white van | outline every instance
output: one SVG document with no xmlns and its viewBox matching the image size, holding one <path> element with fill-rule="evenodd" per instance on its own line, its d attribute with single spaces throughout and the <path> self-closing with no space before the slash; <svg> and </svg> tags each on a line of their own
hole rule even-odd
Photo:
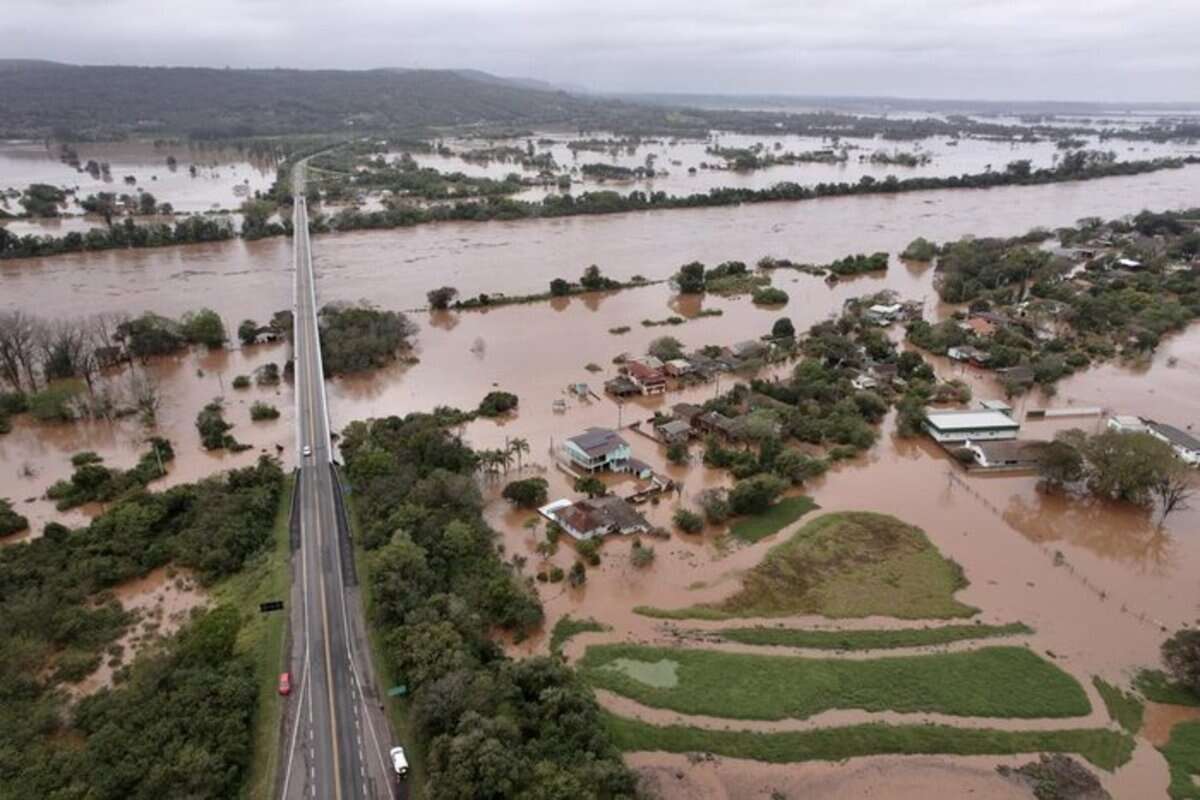
<svg viewBox="0 0 1200 800">
<path fill-rule="evenodd" d="M 390 753 L 395 774 L 400 778 L 406 778 L 409 767 L 403 747 L 398 746 L 391 748 Z"/>
</svg>

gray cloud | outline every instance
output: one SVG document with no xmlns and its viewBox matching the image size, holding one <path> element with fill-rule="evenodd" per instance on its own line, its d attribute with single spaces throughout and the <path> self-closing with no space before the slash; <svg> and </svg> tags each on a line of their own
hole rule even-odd
<svg viewBox="0 0 1200 800">
<path fill-rule="evenodd" d="M 611 90 L 890 95 L 1011 99 L 1200 100 L 1200 49 L 1193 43 L 1200 26 L 1200 3 L 1190 0 L 761 0 L 722 3 L 694 0 L 578 2 L 471 0 L 207 0 L 201 4 L 143 0 L 25 0 L 11 3 L 0 18 L 0 36 L 7 57 L 44 58 L 79 63 L 224 66 L 365 68 L 382 66 L 465 67 Z"/>
</svg>

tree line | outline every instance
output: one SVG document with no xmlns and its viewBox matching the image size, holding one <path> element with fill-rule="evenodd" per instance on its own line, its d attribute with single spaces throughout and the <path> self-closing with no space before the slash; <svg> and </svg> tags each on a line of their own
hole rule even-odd
<svg viewBox="0 0 1200 800">
<path fill-rule="evenodd" d="M 233 651 L 242 619 L 236 609 L 223 607 L 199 616 L 163 645 L 146 651 L 121 672 L 117 683 L 69 707 L 62 689 L 90 674 L 115 652 L 114 643 L 135 619 L 109 593 L 114 587 L 169 564 L 190 568 L 205 585 L 237 572 L 269 543 L 284 477 L 277 463 L 264 457 L 257 465 L 155 494 L 133 487 L 85 527 L 73 530 L 55 522 L 47 524 L 41 537 L 0 549 L 0 694 L 0 795 L 16 797 L 73 797 L 112 798 L 186 796 L 200 798 L 225 798 L 237 795 L 251 755 L 251 721 L 257 697 L 253 663 Z"/>
<path fill-rule="evenodd" d="M 551 195 L 540 201 L 520 201 L 506 196 L 424 206 L 403 205 L 369 212 L 347 207 L 329 218 L 318 215 L 310 221 L 313 233 L 405 227 L 441 221 L 512 220 L 630 212 L 646 210 L 715 207 L 754 203 L 809 200 L 827 197 L 949 189 L 986 188 L 1014 185 L 1024 186 L 1142 174 L 1200 163 L 1200 156 L 1132 161 L 1063 160 L 1056 167 L 1032 169 L 1028 161 L 1013 161 L 1003 170 L 960 175 L 878 179 L 865 175 L 857 182 L 820 183 L 810 187 L 786 181 L 765 189 L 719 188 L 684 196 L 670 195 L 662 191 L 646 192 L 587 191 L 577 195 L 565 194 Z M 83 234 L 73 232 L 61 237 L 10 234 L 0 229 L 0 258 L 17 258 L 113 248 L 148 247 L 232 238 L 235 234 L 227 221 L 194 216 L 176 222 L 174 229 L 166 225 L 136 226 L 130 218 L 108 230 L 96 229 Z M 254 226 L 251 238 L 289 233 L 289 224 L 269 225 Z"/>
<path fill-rule="evenodd" d="M 411 716 L 419 750 L 427 754 L 427 796 L 434 798 L 539 796 L 613 798 L 634 796 L 634 779 L 605 733 L 600 709 L 588 689 L 559 658 L 508 659 L 490 635 L 495 628 L 511 631 L 518 639 L 542 622 L 542 609 L 518 558 L 507 564 L 498 555 L 496 536 L 482 518 L 483 501 L 473 476 L 478 456 L 444 427 L 462 415 L 445 409 L 436 415 L 417 414 L 353 423 L 344 431 L 341 447 L 363 528 L 361 535 L 368 554 L 370 622 L 381 634 L 384 658 L 412 692 Z"/>
</svg>

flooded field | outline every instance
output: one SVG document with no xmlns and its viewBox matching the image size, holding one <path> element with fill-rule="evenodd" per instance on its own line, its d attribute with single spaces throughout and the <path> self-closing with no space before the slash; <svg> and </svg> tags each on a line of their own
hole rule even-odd
<svg viewBox="0 0 1200 800">
<path fill-rule="evenodd" d="M 568 144 L 580 138 L 574 134 L 538 132 L 527 139 L 487 140 L 460 139 L 443 142 L 454 154 L 411 154 L 420 165 L 473 176 L 502 179 L 511 172 L 523 173 L 520 165 L 511 162 L 464 160 L 461 155 L 475 149 L 506 146 L 524 149 L 533 140 L 538 155 L 549 153 L 561 171 L 571 172 L 574 192 L 602 189 L 627 193 L 635 190 L 684 195 L 720 187 L 763 189 L 784 181 L 813 186 L 818 183 L 855 182 L 866 176 L 881 180 L 891 174 L 901 178 L 957 175 L 1003 169 L 1008 162 L 1028 158 L 1035 169 L 1052 167 L 1064 152 L 1052 140 L 1032 143 L 937 137 L 910 142 L 875 139 L 847 138 L 839 141 L 813 136 L 784 135 L 776 136 L 713 132 L 708 139 L 679 140 L 649 137 L 643 144 L 595 149 L 572 149 Z M 711 148 L 742 149 L 760 147 L 762 156 L 839 149 L 846 146 L 846 160 L 835 163 L 814 162 L 776 165 L 747 172 L 727 168 L 725 159 L 707 151 Z M 1119 160 L 1137 160 L 1194 153 L 1197 148 L 1180 143 L 1102 141 L 1089 136 L 1083 145 L 1089 149 L 1114 150 Z M 658 174 L 651 178 L 624 180 L 598 180 L 582 175 L 578 169 L 586 164 L 604 164 L 635 169 L 650 163 Z M 930 157 L 927 163 L 911 166 L 871 162 L 871 156 L 880 151 L 890 154 L 898 152 Z M 520 194 L 521 199 L 537 200 L 549 191 L 539 187 Z M 618 138 L 608 132 L 589 133 L 587 139 L 614 140 Z"/>
<path fill-rule="evenodd" d="M 1197 171 L 1185 170 L 1079 184 L 822 200 L 818 202 L 513 223 L 458 224 L 320 237 L 313 244 L 322 301 L 368 299 L 381 307 L 414 308 L 435 285 L 456 285 L 463 294 L 540 291 L 553 276 L 574 277 L 593 262 L 612 278 L 665 277 L 686 261 L 754 260 L 767 254 L 820 263 L 854 252 L 897 251 L 918 234 L 941 241 L 969 234 L 1007 235 L 1096 215 L 1105 217 L 1196 204 Z M 982 622 L 1029 624 L 1028 643 L 1089 687 L 1092 674 L 1123 685 L 1136 667 L 1156 664 L 1163 633 L 1200 618 L 1200 509 L 1177 511 L 1161 526 L 1141 509 L 1041 493 L 1032 475 L 965 475 L 927 441 L 897 438 L 890 416 L 875 447 L 805 487 L 823 511 L 866 510 L 888 513 L 923 528 L 943 554 L 962 565 L 970 584 L 957 598 L 982 609 Z M 886 275 L 843 281 L 834 287 L 798 273 L 777 272 L 774 283 L 791 295 L 784 309 L 758 309 L 745 298 L 678 298 L 664 285 L 472 312 L 413 313 L 419 362 L 329 384 L 334 430 L 355 419 L 454 406 L 471 409 L 494 387 L 519 394 L 520 409 L 512 418 L 470 423 L 463 434 L 476 448 L 498 448 L 519 437 L 531 445 L 523 466 L 486 483 L 487 517 L 502 535 L 506 557 L 521 556 L 528 575 L 551 563 L 567 568 L 576 558 L 567 540 L 545 561 L 534 551 L 541 532 L 525 526 L 533 513 L 513 510 L 498 497 L 503 484 L 519 475 L 543 474 L 554 498 L 573 495 L 567 476 L 551 465 L 550 447 L 590 426 L 626 426 L 680 401 L 699 402 L 728 387 L 728 380 L 624 404 L 567 393 L 567 385 L 582 381 L 598 392 L 621 352 L 642 353 L 653 338 L 671 334 L 690 348 L 757 338 L 784 314 L 801 329 L 838 311 L 845 299 L 887 288 L 924 303 L 927 317 L 943 316 L 928 266 L 893 260 Z M 243 316 L 262 319 L 291 301 L 291 242 L 281 240 L 0 263 L 0 306 L 66 316 L 107 310 L 180 312 L 204 305 L 218 310 L 232 329 Z M 609 540 L 583 588 L 538 584 L 549 626 L 565 615 L 596 618 L 613 630 L 579 636 L 573 647 L 601 641 L 666 641 L 673 635 L 662 622 L 632 613 L 636 604 L 672 608 L 725 598 L 779 536 L 740 546 L 714 528 L 689 537 L 669 525 L 673 508 L 730 477 L 698 464 L 669 466 L 662 446 L 636 431 L 624 431 L 635 455 L 682 485 L 681 493 L 641 507 L 650 520 L 671 530 L 666 539 L 644 538 L 658 554 L 651 567 L 633 567 L 628 540 Z M 290 390 L 228 389 L 233 376 L 287 356 L 283 346 L 186 357 L 152 364 L 167 399 L 159 424 L 178 452 L 168 481 L 187 480 L 292 443 Z M 635 753 L 630 762 L 657 780 L 664 797 L 769 797 L 773 785 L 794 796 L 859 797 L 887 788 L 889 797 L 926 797 L 933 787 L 990 797 L 1029 796 L 995 773 L 992 759 L 890 758 L 784 768 L 731 760 L 693 765 L 676 756 Z M 1042 407 L 1095 406 L 1187 426 L 1200 418 L 1200 325 L 1167 340 L 1148 366 L 1104 365 L 1062 381 L 1053 399 L 1033 395 L 1018 402 L 1017 415 Z M 0 439 L 0 491 L 40 527 L 56 515 L 47 501 L 23 502 L 69 472 L 70 453 L 93 448 L 115 466 L 131 466 L 146 434 L 134 421 L 47 429 L 19 419 L 16 431 Z M 229 460 L 200 451 L 194 421 L 197 410 L 224 390 L 235 435 L 255 448 Z M 1104 781 L 1116 797 L 1162 796 L 1166 783 L 1165 762 L 1146 740 L 1130 763 Z M 939 361 L 940 374 L 967 378 L 979 399 L 1002 396 L 990 375 Z M 285 415 L 261 428 L 248 422 L 248 404 L 268 392 Z M 1025 423 L 1024 437 L 1045 438 L 1064 425 L 1095 429 L 1097 417 Z M 683 325 L 647 328 L 639 322 L 673 315 L 690 319 Z M 545 651 L 543 635 L 512 646 L 519 654 Z M 865 619 L 843 627 L 894 627 L 895 620 Z M 722 316 L 697 317 L 701 309 L 721 309 Z M 25 461 L 37 477 L 20 477 Z"/>
<path fill-rule="evenodd" d="M 68 692 L 76 699 L 90 695 L 103 688 L 111 686 L 115 672 L 133 661 L 138 651 L 159 638 L 171 635 L 180 629 L 195 609 L 203 608 L 207 602 L 207 595 L 196 583 L 193 576 L 185 570 L 158 568 L 142 578 L 123 583 L 112 590 L 111 595 L 126 610 L 135 614 L 136 620 L 112 647 L 120 654 L 107 656 L 97 670 L 78 683 L 69 685 Z"/>
<path fill-rule="evenodd" d="M 0 142 L 0 189 L 23 189 L 31 183 L 43 183 L 74 190 L 77 201 L 98 192 L 129 193 L 149 192 L 161 203 L 170 203 L 176 212 L 197 213 L 219 208 L 236 209 L 245 197 L 270 188 L 275 176 L 275 161 L 256 158 L 235 149 L 200 148 L 183 143 L 128 142 L 72 144 L 82 165 L 90 160 L 109 164 L 109 174 L 96 176 L 63 162 L 57 145 L 40 142 Z M 63 213 L 71 216 L 62 220 L 15 220 L 5 224 L 12 232 L 58 235 L 104 224 L 99 217 L 83 217 L 81 209 L 73 202 Z M 10 201 L 6 210 L 13 214 L 22 211 L 16 201 Z M 168 157 L 176 159 L 173 166 L 168 164 Z M 134 178 L 133 184 L 126 181 L 127 175 Z"/>
<path fill-rule="evenodd" d="M 167 437 L 172 443 L 176 457 L 167 465 L 168 475 L 150 485 L 155 489 L 193 481 L 222 470 L 252 464 L 262 452 L 289 454 L 294 448 L 292 391 L 289 385 L 233 390 L 232 379 L 269 362 L 281 363 L 288 358 L 286 345 L 259 345 L 238 350 L 205 352 L 198 350 L 174 357 L 156 359 L 145 367 L 145 374 L 158 385 L 162 400 L 155 426 L 148 428 L 134 415 L 110 422 L 102 420 L 67 423 L 37 423 L 25 415 L 15 418 L 13 432 L 0 437 L 0 496 L 11 498 L 15 508 L 30 520 L 30 530 L 2 540 L 3 545 L 41 534 L 44 523 L 54 520 L 78 526 L 102 509 L 95 503 L 65 513 L 56 511 L 53 502 L 43 497 L 47 488 L 57 481 L 71 477 L 71 454 L 91 450 L 104 457 L 106 466 L 127 469 L 133 466 L 147 449 L 146 439 L 155 434 Z M 240 453 L 201 450 L 195 419 L 202 407 L 217 397 L 224 397 L 225 419 L 235 425 L 231 433 L 240 441 L 253 447 Z M 277 420 L 253 422 L 249 419 L 249 406 L 258 399 L 275 405 L 282 414 Z M 112 370 L 104 380 L 119 398 L 128 386 L 129 370 Z"/>
</svg>

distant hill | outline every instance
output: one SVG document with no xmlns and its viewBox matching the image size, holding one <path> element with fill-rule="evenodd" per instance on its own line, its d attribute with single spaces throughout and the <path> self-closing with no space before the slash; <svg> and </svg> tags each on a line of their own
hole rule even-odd
<svg viewBox="0 0 1200 800">
<path fill-rule="evenodd" d="M 594 116 L 627 113 L 629 104 L 611 98 L 601 99 L 566 93 L 542 82 L 499 77 L 473 70 L 378 69 L 365 71 L 97 66 L 77 66 L 34 60 L 0 60 L 0 137 L 62 135 L 104 137 L 131 132 L 185 134 L 201 138 L 351 130 L 408 129 L 487 122 L 523 126 L 571 122 Z"/>
</svg>

